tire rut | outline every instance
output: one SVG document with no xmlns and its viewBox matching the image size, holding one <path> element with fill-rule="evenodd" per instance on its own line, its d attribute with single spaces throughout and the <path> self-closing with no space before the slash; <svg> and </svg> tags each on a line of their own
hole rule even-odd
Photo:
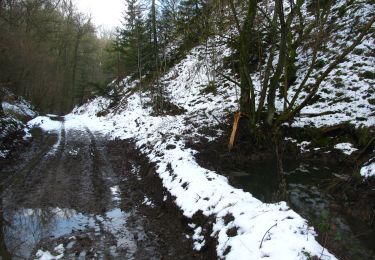
<svg viewBox="0 0 375 260">
<path fill-rule="evenodd" d="M 190 259 L 189 245 L 181 246 L 182 250 L 168 249 L 168 242 L 183 238 L 184 234 L 179 225 L 175 225 L 181 233 L 174 235 L 177 230 L 170 230 L 167 236 L 174 236 L 169 240 L 163 237 L 171 221 L 163 222 L 162 226 L 155 224 L 151 225 L 155 220 L 153 216 L 162 210 L 162 208 L 146 210 L 142 202 L 145 195 L 139 188 L 139 181 L 133 171 L 137 165 L 137 158 L 133 156 L 133 147 L 125 143 L 107 140 L 101 135 L 91 132 L 89 128 L 77 129 L 72 128 L 66 129 L 62 123 L 60 136 L 55 145 L 47 146 L 56 148 L 53 152 L 45 147 L 33 157 L 34 163 L 33 167 L 22 169 L 27 174 L 17 177 L 21 180 L 9 187 L 5 193 L 14 195 L 8 195 L 4 198 L 5 220 L 10 223 L 6 234 L 7 242 L 11 252 L 25 258 L 33 258 L 40 248 L 52 252 L 56 246 L 63 245 L 65 249 L 65 258 L 70 259 L 84 258 L 95 259 L 163 259 Z M 177 256 L 179 252 L 184 252 L 186 257 Z M 24 243 L 19 247 L 20 242 Z"/>
</svg>

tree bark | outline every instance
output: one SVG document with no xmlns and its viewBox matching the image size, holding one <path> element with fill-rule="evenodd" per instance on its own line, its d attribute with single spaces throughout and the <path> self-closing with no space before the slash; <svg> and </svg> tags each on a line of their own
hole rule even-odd
<svg viewBox="0 0 375 260">
<path fill-rule="evenodd" d="M 365 26 L 363 26 L 359 35 L 355 39 L 352 44 L 343 50 L 342 51 L 341 55 L 338 56 L 328 67 L 316 80 L 314 84 L 312 85 L 310 93 L 306 97 L 297 107 L 293 109 L 292 107 L 277 120 L 277 126 L 295 117 L 303 108 L 307 106 L 314 97 L 318 91 L 322 82 L 325 80 L 332 70 L 336 68 L 345 58 L 346 56 L 354 50 L 354 48 L 360 44 L 365 36 L 368 35 L 369 31 L 371 27 L 375 22 L 375 14 L 368 22 Z M 293 104 L 289 105 L 292 106 Z"/>
<path fill-rule="evenodd" d="M 0 85 L 0 117 L 3 117 L 4 115 L 4 111 L 2 105 L 3 100 L 5 95 L 5 93 L 2 87 Z"/>
<path fill-rule="evenodd" d="M 252 34 L 254 27 L 254 22 L 257 10 L 257 0 L 250 0 L 248 7 L 247 12 L 243 26 L 240 32 L 239 52 L 240 58 L 240 65 L 239 69 L 241 82 L 240 105 L 241 112 L 247 114 L 249 118 L 250 129 L 254 129 L 256 122 L 255 99 L 255 92 L 253 82 L 250 73 L 249 64 L 248 64 L 250 56 L 249 50 L 254 42 L 252 39 Z"/>
</svg>

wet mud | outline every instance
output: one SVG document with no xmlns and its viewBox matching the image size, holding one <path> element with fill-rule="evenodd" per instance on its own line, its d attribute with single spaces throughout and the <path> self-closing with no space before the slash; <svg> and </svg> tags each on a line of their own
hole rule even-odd
<svg viewBox="0 0 375 260">
<path fill-rule="evenodd" d="M 174 205 L 173 200 L 163 188 L 161 181 L 155 174 L 154 167 L 148 163 L 147 159 L 138 153 L 130 141 L 109 140 L 98 133 L 93 133 L 88 129 L 65 129 L 63 121 L 60 133 L 47 134 L 34 129 L 34 138 L 31 144 L 24 152 L 20 153 L 17 160 L 2 162 L 1 181 L 0 253 L 4 259 L 35 259 L 46 253 L 64 259 L 215 259 L 214 245 L 199 252 L 194 252 L 191 237 L 192 232 L 187 225 L 188 221 Z"/>
</svg>

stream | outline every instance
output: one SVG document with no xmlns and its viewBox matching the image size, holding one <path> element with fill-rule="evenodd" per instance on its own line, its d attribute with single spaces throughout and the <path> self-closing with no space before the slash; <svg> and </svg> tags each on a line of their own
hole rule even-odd
<svg viewBox="0 0 375 260">
<path fill-rule="evenodd" d="M 344 178 L 346 177 L 337 175 L 341 170 L 328 165 L 323 165 L 317 166 L 309 163 L 292 161 L 286 161 L 283 166 L 287 185 L 286 189 L 289 205 L 297 212 L 307 219 L 312 226 L 318 231 L 321 243 L 329 248 L 341 259 L 375 259 L 375 234 L 374 230 L 369 229 L 367 225 L 358 220 L 355 220 L 338 209 L 345 203 L 344 199 L 338 201 L 324 191 L 330 179 L 339 177 Z M 224 174 L 228 177 L 234 185 L 252 193 L 255 197 L 265 202 L 271 203 L 277 201 L 279 184 L 276 174 L 276 163 L 254 163 L 246 169 L 225 171 Z"/>
</svg>

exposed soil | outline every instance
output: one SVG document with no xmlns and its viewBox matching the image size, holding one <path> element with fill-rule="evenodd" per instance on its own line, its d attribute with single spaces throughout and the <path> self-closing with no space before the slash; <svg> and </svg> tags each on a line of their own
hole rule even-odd
<svg viewBox="0 0 375 260">
<path fill-rule="evenodd" d="M 175 206 L 173 200 L 163 188 L 161 181 L 155 174 L 154 167 L 148 163 L 147 159 L 138 153 L 130 141 L 108 141 L 105 137 L 86 129 L 66 130 L 63 125 L 59 134 L 46 134 L 35 129 L 33 142 L 24 152 L 20 153 L 17 160 L 2 162 L 1 168 L 2 192 L 0 225 L 2 232 L 0 238 L 0 253 L 4 259 L 24 259 L 33 258 L 43 250 L 55 255 L 59 254 L 58 246 L 63 247 L 64 258 L 117 259 L 216 259 L 215 243 L 207 239 L 206 247 L 200 252 L 193 251 L 192 230 L 187 226 L 189 222 Z"/>
</svg>

